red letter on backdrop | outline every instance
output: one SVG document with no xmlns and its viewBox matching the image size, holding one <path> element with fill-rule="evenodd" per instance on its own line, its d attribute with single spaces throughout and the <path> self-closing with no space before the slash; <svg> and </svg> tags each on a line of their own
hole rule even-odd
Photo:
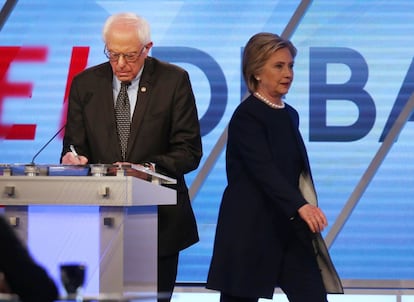
<svg viewBox="0 0 414 302">
<path fill-rule="evenodd" d="M 70 64 L 68 74 L 65 92 L 64 99 L 64 104 L 62 113 L 61 126 L 62 128 L 66 123 L 66 119 L 68 103 L 68 98 L 71 84 L 74 76 L 86 68 L 89 52 L 89 47 L 73 47 L 72 52 Z M 60 137 L 63 137 L 64 131 L 60 133 Z"/>
<path fill-rule="evenodd" d="M 42 62 L 46 61 L 47 49 L 46 47 L 17 47 L 0 47 L 0 139 L 3 138 L 11 140 L 33 140 L 35 135 L 36 124 L 4 124 L 1 122 L 3 114 L 3 104 L 6 97 L 25 97 L 30 98 L 32 94 L 32 83 L 8 82 L 8 72 L 12 62 Z"/>
</svg>

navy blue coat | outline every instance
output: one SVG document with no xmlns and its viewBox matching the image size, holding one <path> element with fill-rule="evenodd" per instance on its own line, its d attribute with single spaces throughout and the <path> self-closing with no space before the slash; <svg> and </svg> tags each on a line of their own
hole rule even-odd
<svg viewBox="0 0 414 302">
<path fill-rule="evenodd" d="M 299 188 L 299 177 L 285 177 L 290 172 L 284 169 L 286 160 L 293 160 L 280 143 L 284 139 L 282 132 L 286 130 L 274 122 L 276 112 L 251 95 L 235 111 L 229 125 L 226 155 L 226 167 L 228 184 L 223 195 L 218 218 L 214 249 L 207 282 L 207 288 L 218 290 L 234 296 L 271 298 L 275 288 L 281 265 L 284 247 L 290 233 L 296 231 L 292 221 L 298 220 L 297 210 L 308 202 Z M 299 119 L 297 111 L 286 103 L 287 118 L 288 124 L 283 127 L 291 127 L 290 131 L 294 134 L 293 145 L 297 145 L 295 156 L 301 159 L 296 167 L 301 167 L 301 171 L 296 171 L 294 175 L 305 175 L 308 182 L 308 188 L 314 189 L 306 149 L 298 129 Z M 325 283 L 328 292 L 342 292 L 342 287 L 322 239 L 319 234 L 316 239 L 323 245 L 325 260 L 329 267 L 328 272 L 333 273 L 323 280 L 334 283 L 333 288 Z"/>
</svg>

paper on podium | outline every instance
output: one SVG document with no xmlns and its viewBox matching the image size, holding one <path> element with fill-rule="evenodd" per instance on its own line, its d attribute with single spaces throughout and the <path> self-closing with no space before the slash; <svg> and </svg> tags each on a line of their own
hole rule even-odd
<svg viewBox="0 0 414 302">
<path fill-rule="evenodd" d="M 152 182 L 157 182 L 161 184 L 176 184 L 176 179 L 172 178 L 169 177 L 151 170 L 150 168 L 139 165 L 132 164 L 131 167 L 133 169 L 138 171 L 143 172 L 151 176 L 151 177 Z"/>
</svg>

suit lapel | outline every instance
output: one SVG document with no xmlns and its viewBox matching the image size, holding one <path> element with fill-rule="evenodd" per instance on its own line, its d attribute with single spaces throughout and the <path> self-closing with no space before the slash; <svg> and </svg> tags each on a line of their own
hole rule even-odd
<svg viewBox="0 0 414 302">
<path fill-rule="evenodd" d="M 110 69 L 110 72 L 103 72 L 98 76 L 102 79 L 99 82 L 99 86 L 100 88 L 98 92 L 97 92 L 99 100 L 101 100 L 101 105 L 104 107 L 102 111 L 104 114 L 104 119 L 111 124 L 116 124 L 115 118 L 114 103 L 112 85 L 112 70 Z M 109 68 L 111 66 L 108 64 Z"/>
<path fill-rule="evenodd" d="M 131 130 L 128 144 L 127 157 L 131 151 L 135 149 L 133 147 L 136 141 L 139 132 L 141 128 L 141 125 L 150 102 L 152 92 L 153 84 L 153 75 L 154 69 L 153 62 L 152 58 L 148 57 L 147 56 L 144 67 L 139 84 L 136 106 L 135 106 L 132 120 L 131 125 Z"/>
</svg>

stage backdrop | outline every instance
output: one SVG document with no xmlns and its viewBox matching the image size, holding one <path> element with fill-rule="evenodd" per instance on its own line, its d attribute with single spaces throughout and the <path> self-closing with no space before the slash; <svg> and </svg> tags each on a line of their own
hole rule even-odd
<svg viewBox="0 0 414 302">
<path fill-rule="evenodd" d="M 392 128 L 414 89 L 414 23 L 413 19 L 414 1 L 335 0 L 303 1 L 296 0 L 274 1 L 203 1 L 136 1 L 82 0 L 60 1 L 23 0 L 19 1 L 1 1 L 0 50 L 0 163 L 30 163 L 37 152 L 64 124 L 68 89 L 73 75 L 85 68 L 105 61 L 101 31 L 102 24 L 111 13 L 131 10 L 143 16 L 151 23 L 153 43 L 152 56 L 180 65 L 189 71 L 197 101 L 203 138 L 204 157 L 198 170 L 188 175 L 201 241 L 181 254 L 178 282 L 205 283 L 211 255 L 218 209 L 222 193 L 226 185 L 224 153 L 227 124 L 235 108 L 245 94 L 241 73 L 241 50 L 251 35 L 263 31 L 281 34 L 291 39 L 298 49 L 295 65 L 295 80 L 286 101 L 298 110 L 301 118 L 300 126 L 309 154 L 321 206 L 328 216 L 330 225 L 324 234 L 341 278 L 351 285 L 383 284 L 393 287 L 413 287 L 414 271 L 414 151 L 414 131 L 411 114 L 398 125 L 397 134 L 392 138 Z M 59 160 L 62 136 L 58 135 L 34 160 L 37 164 L 56 164 Z M 45 241 L 29 242 L 35 258 L 45 246 Z M 57 269 L 48 265 L 50 259 L 37 257 L 38 261 L 45 265 L 56 279 Z M 30 210 L 47 214 L 48 208 Z M 79 255 L 82 261 L 90 256 Z"/>
</svg>

